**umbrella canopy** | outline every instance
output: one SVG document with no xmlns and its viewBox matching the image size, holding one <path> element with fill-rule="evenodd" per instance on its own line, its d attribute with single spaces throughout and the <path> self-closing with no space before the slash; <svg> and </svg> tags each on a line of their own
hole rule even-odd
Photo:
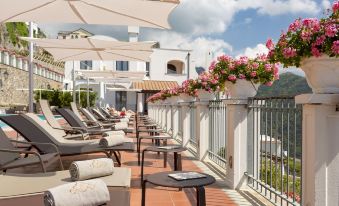
<svg viewBox="0 0 339 206">
<path fill-rule="evenodd" d="M 63 61 L 86 60 L 109 60 L 132 61 L 149 61 L 150 56 L 153 52 L 152 48 L 155 44 L 155 42 L 125 42 L 109 40 L 102 40 L 90 37 L 89 38 L 71 39 L 39 39 L 33 38 L 21 37 L 21 39 L 34 43 L 38 46 L 44 49 L 49 52 L 53 56 L 56 61 Z"/>
<path fill-rule="evenodd" d="M 180 1 L 176 0 L 160 0 L 156 1 L 152 0 L 12 0 L 10 1 L 2 1 L 0 9 L 0 23 L 11 22 L 33 21 L 39 23 L 79 23 L 94 24 L 117 25 L 122 25 L 148 27 L 165 29 L 163 28 L 170 28 L 167 18 Z"/>
</svg>

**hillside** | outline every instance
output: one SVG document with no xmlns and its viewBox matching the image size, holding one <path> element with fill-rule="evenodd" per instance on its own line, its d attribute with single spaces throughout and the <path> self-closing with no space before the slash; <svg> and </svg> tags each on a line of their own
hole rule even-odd
<svg viewBox="0 0 339 206">
<path fill-rule="evenodd" d="M 271 87 L 265 86 L 260 86 L 257 95 L 258 97 L 281 96 L 295 96 L 301 94 L 308 93 L 312 93 L 311 89 L 308 85 L 306 80 L 305 77 L 299 76 L 289 72 L 288 73 L 284 73 L 280 75 L 280 79 L 274 82 L 274 83 Z"/>
</svg>

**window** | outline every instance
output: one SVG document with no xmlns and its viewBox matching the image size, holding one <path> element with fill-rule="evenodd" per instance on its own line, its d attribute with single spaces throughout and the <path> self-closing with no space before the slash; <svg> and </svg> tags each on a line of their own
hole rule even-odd
<svg viewBox="0 0 339 206">
<path fill-rule="evenodd" d="M 128 71 L 129 69 L 129 62 L 127 61 L 116 61 L 116 71 Z"/>
<path fill-rule="evenodd" d="M 146 76 L 148 76 L 149 78 L 150 74 L 150 62 L 146 62 Z"/>
<path fill-rule="evenodd" d="M 64 34 L 63 39 L 66 39 L 66 36 Z"/>
<path fill-rule="evenodd" d="M 167 73 L 170 74 L 177 74 L 177 70 L 175 66 L 172 64 L 167 64 Z"/>
<path fill-rule="evenodd" d="M 80 61 L 80 69 L 83 70 L 92 70 L 92 61 Z"/>
<path fill-rule="evenodd" d="M 167 63 L 167 74 L 181 74 L 179 75 L 183 74 L 185 65 L 182 61 L 176 60 L 172 60 Z"/>
<path fill-rule="evenodd" d="M 116 94 L 116 109 L 121 111 L 121 110 L 124 106 L 126 109 L 127 101 L 127 92 L 125 91 L 117 91 Z"/>
</svg>

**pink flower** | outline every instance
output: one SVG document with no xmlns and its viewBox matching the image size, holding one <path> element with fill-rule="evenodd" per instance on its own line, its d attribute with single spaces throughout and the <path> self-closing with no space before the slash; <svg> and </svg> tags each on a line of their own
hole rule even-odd
<svg viewBox="0 0 339 206">
<path fill-rule="evenodd" d="M 217 59 L 218 61 L 229 62 L 232 58 L 232 57 L 225 55 L 221 55 L 223 56 L 219 56 Z"/>
<path fill-rule="evenodd" d="M 297 54 L 296 49 L 289 47 L 288 48 L 284 48 L 283 50 L 283 54 L 285 58 L 291 58 L 296 56 Z"/>
<path fill-rule="evenodd" d="M 239 57 L 241 58 L 239 59 L 241 64 L 245 64 L 244 65 L 248 63 L 248 57 L 244 56 L 241 56 L 243 57 Z"/>
<path fill-rule="evenodd" d="M 273 84 L 273 82 L 271 81 L 264 84 L 267 86 L 272 86 Z"/>
<path fill-rule="evenodd" d="M 271 72 L 272 70 L 272 65 L 270 64 L 265 64 L 265 67 L 264 65 L 265 69 L 266 72 Z"/>
<path fill-rule="evenodd" d="M 320 29 L 320 23 L 318 19 L 314 18 L 305 18 L 307 19 L 303 19 L 302 22 L 303 26 L 304 26 L 314 32 L 319 31 Z"/>
<path fill-rule="evenodd" d="M 270 50 L 273 50 L 274 48 L 274 44 L 272 40 L 273 39 L 268 39 L 266 43 L 266 47 Z"/>
<path fill-rule="evenodd" d="M 279 80 L 280 77 L 279 73 L 275 73 L 274 75 L 274 79 L 277 80 Z"/>
<path fill-rule="evenodd" d="M 332 51 L 335 55 L 339 55 L 339 40 L 335 41 L 334 40 L 332 47 L 331 46 Z"/>
<path fill-rule="evenodd" d="M 231 81 L 236 81 L 236 79 L 237 79 L 235 75 L 232 74 L 228 76 L 228 80 Z"/>
<path fill-rule="evenodd" d="M 300 35 L 301 35 L 301 38 L 305 41 L 310 41 L 311 37 L 311 32 L 307 31 L 302 31 Z"/>
<path fill-rule="evenodd" d="M 215 69 L 216 65 L 216 61 L 212 61 L 210 67 L 209 66 L 209 71 L 213 71 Z"/>
<path fill-rule="evenodd" d="M 252 65 L 251 65 L 254 70 L 258 69 L 259 65 L 259 63 L 255 62 L 253 62 Z"/>
<path fill-rule="evenodd" d="M 325 35 L 321 35 L 323 36 L 320 36 L 316 39 L 315 44 L 315 45 L 320 46 L 318 45 L 322 45 L 326 38 L 326 36 Z"/>
<path fill-rule="evenodd" d="M 336 36 L 336 35 L 338 31 L 336 27 L 336 25 L 332 24 L 328 24 L 330 25 L 326 25 L 325 28 L 325 35 L 329 37 L 333 37 Z"/>
<path fill-rule="evenodd" d="M 238 75 L 239 79 L 245 79 L 245 75 L 244 74 L 240 74 Z"/>
<path fill-rule="evenodd" d="M 321 54 L 319 50 L 315 47 L 312 47 L 311 52 L 313 56 L 317 57 L 321 56 Z"/>
<path fill-rule="evenodd" d="M 332 6 L 333 13 L 337 12 L 338 10 L 339 12 L 339 1 L 334 1 L 333 5 Z"/>
<path fill-rule="evenodd" d="M 226 74 L 226 71 L 225 70 L 221 70 L 222 75 L 223 74 Z"/>
<path fill-rule="evenodd" d="M 257 76 L 257 72 L 256 71 L 252 71 L 250 74 L 251 77 L 256 77 Z"/>
<path fill-rule="evenodd" d="M 229 69 L 232 70 L 236 69 L 235 68 L 235 65 L 231 63 L 229 65 Z"/>
<path fill-rule="evenodd" d="M 294 32 L 301 28 L 301 23 L 300 19 L 296 19 L 292 24 L 290 24 L 288 31 L 293 32 Z"/>
</svg>

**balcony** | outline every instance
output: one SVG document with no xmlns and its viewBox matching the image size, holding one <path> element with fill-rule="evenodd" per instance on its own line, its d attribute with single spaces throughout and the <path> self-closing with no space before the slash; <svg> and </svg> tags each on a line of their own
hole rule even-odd
<svg viewBox="0 0 339 206">
<path fill-rule="evenodd" d="M 246 116 L 240 117 L 237 111 L 234 115 L 231 102 L 219 100 L 210 101 L 202 104 L 197 102 L 185 102 L 177 104 L 159 105 L 151 105 L 149 114 L 154 118 L 179 142 L 188 147 L 193 157 L 212 168 L 221 176 L 220 181 L 226 185 L 233 185 L 233 189 L 243 194 L 247 190 L 255 197 L 262 196 L 269 202 L 276 205 L 299 205 L 301 198 L 301 170 L 302 110 L 301 105 L 296 105 L 293 98 L 252 98 L 242 102 L 242 106 L 246 112 Z M 244 149 L 248 152 L 242 151 L 247 161 L 244 168 L 234 168 L 236 158 L 231 152 L 238 149 Z M 248 138 L 238 146 L 229 136 L 233 136 L 237 131 Z M 239 185 L 232 180 L 231 174 L 245 168 L 247 170 L 242 174 L 235 174 L 245 180 Z M 242 125 L 238 128 L 231 123 L 235 122 L 229 117 L 241 118 Z"/>
</svg>

